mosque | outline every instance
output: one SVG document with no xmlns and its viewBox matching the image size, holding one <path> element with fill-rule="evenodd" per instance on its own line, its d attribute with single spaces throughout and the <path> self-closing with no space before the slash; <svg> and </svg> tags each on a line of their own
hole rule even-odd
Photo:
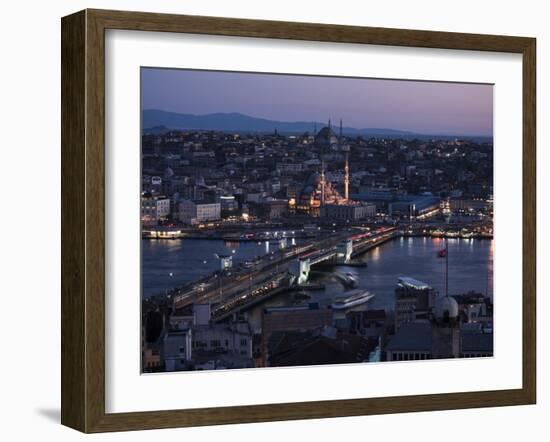
<svg viewBox="0 0 550 442">
<path fill-rule="evenodd" d="M 324 161 L 322 164 L 320 172 L 315 172 L 310 175 L 300 192 L 296 201 L 296 209 L 303 212 L 307 212 L 315 216 L 321 215 L 321 207 L 328 206 L 359 206 L 359 203 L 352 202 L 349 198 L 349 186 L 350 182 L 349 163 L 349 146 L 342 144 L 342 120 L 340 120 L 340 133 L 338 137 L 333 130 L 329 119 L 328 125 L 315 134 L 314 141 L 315 146 L 323 151 L 333 150 L 345 152 L 344 179 L 344 195 L 341 195 L 333 184 L 326 178 Z"/>
</svg>

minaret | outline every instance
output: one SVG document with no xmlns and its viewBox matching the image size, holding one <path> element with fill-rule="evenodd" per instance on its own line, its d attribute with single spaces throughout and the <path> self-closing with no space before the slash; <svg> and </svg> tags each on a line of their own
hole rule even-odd
<svg viewBox="0 0 550 442">
<path fill-rule="evenodd" d="M 349 174 L 349 154 L 347 150 L 346 151 L 345 157 L 344 178 L 344 196 L 346 203 L 349 199 L 349 185 L 350 181 Z M 339 146 L 341 150 L 342 148 L 342 135 L 343 131 L 342 126 L 342 119 L 340 119 L 339 142 Z"/>
<path fill-rule="evenodd" d="M 324 206 L 325 202 L 325 179 L 324 166 L 324 162 L 322 162 L 321 179 L 321 206 Z"/>
<path fill-rule="evenodd" d="M 344 171 L 345 172 L 344 179 L 344 197 L 346 201 L 346 203 L 349 199 L 349 181 L 350 183 L 349 174 L 349 169 L 348 152 L 346 152 L 345 166 Z"/>
</svg>

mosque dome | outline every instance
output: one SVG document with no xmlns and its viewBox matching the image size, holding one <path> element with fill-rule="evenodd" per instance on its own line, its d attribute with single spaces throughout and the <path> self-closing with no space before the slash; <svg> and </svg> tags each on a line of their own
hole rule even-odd
<svg viewBox="0 0 550 442">
<path fill-rule="evenodd" d="M 315 135 L 315 143 L 320 146 L 330 146 L 338 143 L 338 138 L 334 131 L 328 126 L 323 128 Z"/>
<path fill-rule="evenodd" d="M 306 181 L 306 186 L 316 187 L 321 181 L 321 175 L 317 172 L 313 172 L 308 178 L 307 183 Z"/>
<path fill-rule="evenodd" d="M 458 303 L 454 298 L 448 296 L 444 296 L 437 299 L 434 310 L 435 310 L 435 317 L 437 321 L 442 321 L 446 322 L 450 320 L 456 320 L 459 314 Z"/>
<path fill-rule="evenodd" d="M 164 171 L 163 175 L 165 179 L 172 178 L 170 177 L 174 176 L 174 171 L 169 167 L 167 167 Z"/>
</svg>

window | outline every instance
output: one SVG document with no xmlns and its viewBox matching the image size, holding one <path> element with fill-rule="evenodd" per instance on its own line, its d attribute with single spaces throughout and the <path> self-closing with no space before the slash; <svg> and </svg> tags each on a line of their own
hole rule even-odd
<svg viewBox="0 0 550 442">
<path fill-rule="evenodd" d="M 240 345 L 242 346 L 246 346 L 248 342 L 247 339 L 241 339 L 240 341 Z"/>
</svg>

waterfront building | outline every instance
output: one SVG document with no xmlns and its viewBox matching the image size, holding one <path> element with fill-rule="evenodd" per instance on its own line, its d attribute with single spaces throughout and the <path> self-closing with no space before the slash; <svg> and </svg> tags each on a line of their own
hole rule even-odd
<svg viewBox="0 0 550 442">
<path fill-rule="evenodd" d="M 350 203 L 346 203 L 342 204 L 327 204 L 321 207 L 321 217 L 341 222 L 351 221 L 351 222 L 368 219 L 376 216 L 376 206 L 372 204 Z"/>
<path fill-rule="evenodd" d="M 359 194 L 356 195 L 356 197 L 367 200 L 366 199 L 374 201 L 391 201 L 397 197 L 398 193 L 393 189 L 388 187 L 382 186 L 377 187 L 370 185 L 360 185 L 359 188 Z"/>
<path fill-rule="evenodd" d="M 233 212 L 238 210 L 239 206 L 238 202 L 234 195 L 223 195 L 219 197 L 220 203 L 220 210 L 222 211 L 229 212 Z"/>
<path fill-rule="evenodd" d="M 456 198 L 451 198 L 449 201 L 449 206 L 451 211 L 455 213 L 473 213 L 482 212 L 484 213 L 490 210 L 492 205 L 490 200 L 484 199 L 478 199 Z"/>
<path fill-rule="evenodd" d="M 424 219 L 438 214 L 440 210 L 440 198 L 432 196 L 423 196 L 412 195 L 408 196 L 401 196 L 398 201 L 390 202 L 388 205 L 388 212 L 390 216 L 408 218 Z"/>
<path fill-rule="evenodd" d="M 287 214 L 288 210 L 288 201 L 283 199 L 270 199 L 264 203 L 268 210 L 267 215 L 269 219 L 279 219 L 283 217 Z"/>
<path fill-rule="evenodd" d="M 141 221 L 143 226 L 154 226 L 160 221 L 166 219 L 170 213 L 170 199 L 163 196 L 152 195 L 150 192 L 143 192 L 141 199 Z"/>
<path fill-rule="evenodd" d="M 182 222 L 190 224 L 197 224 L 206 221 L 216 221 L 221 219 L 221 204 L 218 202 L 210 202 L 202 200 L 201 201 L 185 200 L 181 200 L 179 203 L 179 218 Z"/>
<path fill-rule="evenodd" d="M 399 277 L 395 292 L 395 330 L 399 329 L 403 324 L 427 317 L 431 309 L 434 305 L 437 292 L 432 287 L 425 283 L 409 277 Z"/>
<path fill-rule="evenodd" d="M 163 358 L 166 371 L 177 371 L 191 369 L 245 368 L 254 366 L 252 348 L 253 335 L 249 323 L 244 321 L 215 324 L 210 321 L 210 304 L 194 304 L 193 309 L 193 324 L 189 324 L 188 318 L 177 322 L 178 326 L 182 323 L 183 329 L 173 330 L 166 333 L 163 340 Z"/>
</svg>

